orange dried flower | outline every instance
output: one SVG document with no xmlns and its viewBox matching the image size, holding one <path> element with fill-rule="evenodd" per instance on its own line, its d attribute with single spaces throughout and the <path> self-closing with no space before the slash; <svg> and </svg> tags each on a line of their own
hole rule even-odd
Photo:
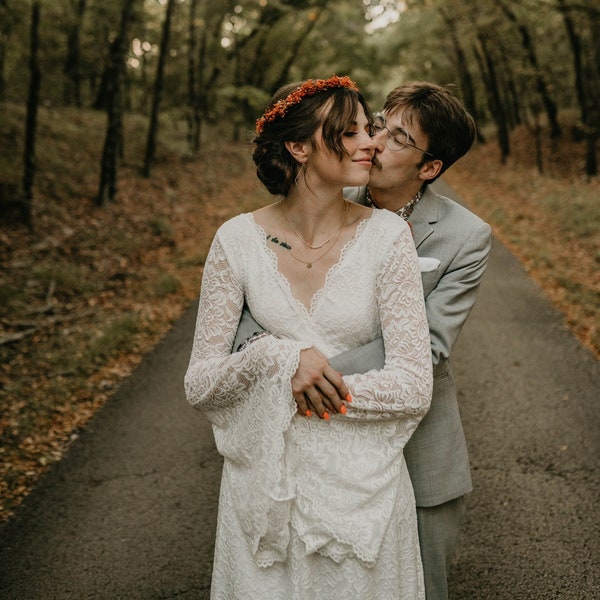
<svg viewBox="0 0 600 600">
<path fill-rule="evenodd" d="M 289 108 L 301 102 L 303 98 L 312 96 L 322 91 L 339 87 L 345 87 L 359 92 L 357 85 L 347 76 L 334 76 L 326 80 L 320 79 L 313 80 L 309 79 L 285 98 L 277 102 L 256 121 L 256 133 L 261 134 L 266 123 L 271 122 L 285 115 Z"/>
</svg>

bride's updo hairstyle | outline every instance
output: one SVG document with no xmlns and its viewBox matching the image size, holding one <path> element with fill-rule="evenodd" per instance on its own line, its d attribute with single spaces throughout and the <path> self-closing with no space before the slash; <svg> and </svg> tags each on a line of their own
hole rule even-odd
<svg viewBox="0 0 600 600">
<path fill-rule="evenodd" d="M 341 137 L 356 120 L 359 103 L 363 108 L 367 117 L 371 121 L 371 113 L 367 103 L 355 84 L 350 78 L 335 76 L 327 80 L 319 79 L 285 85 L 275 93 L 264 114 L 256 123 L 256 133 L 253 157 L 257 170 L 257 176 L 272 195 L 287 195 L 301 167 L 287 150 L 285 142 L 299 142 L 312 141 L 314 134 L 322 124 L 323 143 L 341 159 L 346 155 Z"/>
</svg>

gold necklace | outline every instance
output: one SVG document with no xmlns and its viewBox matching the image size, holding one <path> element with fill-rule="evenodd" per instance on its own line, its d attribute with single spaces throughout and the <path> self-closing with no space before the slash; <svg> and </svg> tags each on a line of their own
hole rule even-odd
<svg viewBox="0 0 600 600">
<path fill-rule="evenodd" d="M 313 245 L 308 243 L 300 234 L 295 228 L 289 220 L 286 215 L 283 209 L 283 202 L 280 203 L 280 209 L 284 219 L 295 234 L 302 242 L 304 245 L 313 250 L 321 248 L 331 241 L 341 230 L 344 226 L 346 221 L 347 204 L 344 200 L 343 215 L 342 222 L 340 226 L 328 239 L 321 243 L 317 245 Z"/>
<path fill-rule="evenodd" d="M 313 264 L 319 262 L 335 245 L 339 237 L 341 231 L 341 227 L 336 233 L 336 237 L 334 241 L 329 248 L 326 249 L 325 252 L 320 255 L 317 259 L 310 261 L 306 261 L 295 256 L 290 247 L 289 251 L 291 256 L 297 261 L 301 263 L 305 264 L 308 269 L 312 268 Z"/>
</svg>

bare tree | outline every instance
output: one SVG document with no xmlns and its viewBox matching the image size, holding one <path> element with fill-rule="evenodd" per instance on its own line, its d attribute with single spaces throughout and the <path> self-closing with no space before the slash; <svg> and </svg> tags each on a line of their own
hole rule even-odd
<svg viewBox="0 0 600 600">
<path fill-rule="evenodd" d="M 311 18 L 308 21 L 308 25 L 301 32 L 291 45 L 290 51 L 286 59 L 280 69 L 279 74 L 272 87 L 274 90 L 279 88 L 287 82 L 289 78 L 291 69 L 296 60 L 302 45 L 306 39 L 314 29 L 323 11 L 322 7 L 318 7 L 312 14 Z"/>
<path fill-rule="evenodd" d="M 111 45 L 109 55 L 109 64 L 106 70 L 107 76 L 107 128 L 101 162 L 101 170 L 99 190 L 96 199 L 96 205 L 103 206 L 107 200 L 113 200 L 116 194 L 117 186 L 117 178 L 118 160 L 122 142 L 122 84 L 125 56 L 127 48 L 127 35 L 132 18 L 133 10 L 137 0 L 124 0 L 118 33 Z"/>
<path fill-rule="evenodd" d="M 158 126 L 158 119 L 161 96 L 163 90 L 164 70 L 165 60 L 169 50 L 170 28 L 174 4 L 174 0 L 168 0 L 165 19 L 163 26 L 162 37 L 158 60 L 157 71 L 155 80 L 152 106 L 147 141 L 143 172 L 145 177 L 149 177 L 150 174 L 151 164 L 154 159 Z"/>
<path fill-rule="evenodd" d="M 479 44 L 473 48 L 478 62 L 482 78 L 485 84 L 485 88 L 488 99 L 488 104 L 491 115 L 496 124 L 497 129 L 498 141 L 501 153 L 501 162 L 504 164 L 510 153 L 510 142 L 508 122 L 505 108 L 502 99 L 500 80 L 498 76 L 496 60 L 493 55 L 490 45 L 491 41 L 491 35 L 489 31 L 479 31 L 477 37 Z"/>
<path fill-rule="evenodd" d="M 11 24 L 9 17 L 9 10 L 7 4 L 7 0 L 0 0 L 0 101 L 4 98 L 4 94 L 6 86 L 4 70 L 5 60 L 5 41 L 10 30 Z"/>
<path fill-rule="evenodd" d="M 192 0 L 193 6 L 190 11 L 190 19 L 189 30 L 190 34 L 189 53 L 195 53 L 188 58 L 188 86 L 189 120 L 188 137 L 190 148 L 194 152 L 200 149 L 203 118 L 208 111 L 209 98 L 220 75 L 226 68 L 232 56 L 231 51 L 221 59 L 214 53 L 214 47 L 220 48 L 219 43 L 225 8 L 221 2 L 218 6 L 214 6 L 209 2 L 204 3 L 204 12 L 201 19 L 202 26 L 198 35 L 198 41 L 196 45 L 196 0 Z"/>
<path fill-rule="evenodd" d="M 547 84 L 539 64 L 533 41 L 528 28 L 524 23 L 520 21 L 515 13 L 504 0 L 495 0 L 496 4 L 507 18 L 512 22 L 517 29 L 521 38 L 521 43 L 528 62 L 532 70 L 537 90 L 543 103 L 550 127 L 550 134 L 553 139 L 561 136 L 561 129 L 557 117 L 558 113 L 556 104 L 551 97 Z"/>
<path fill-rule="evenodd" d="M 196 61 L 197 57 L 197 45 L 196 26 L 197 0 L 190 0 L 189 16 L 188 21 L 188 50 L 187 73 L 188 120 L 188 145 L 192 150 L 197 151 L 199 145 L 200 115 L 195 99 L 196 79 L 197 65 Z"/>
<path fill-rule="evenodd" d="M 21 221 L 25 224 L 31 225 L 32 219 L 32 209 L 33 187 L 36 169 L 35 145 L 41 74 L 38 59 L 40 12 L 40 0 L 33 0 L 31 16 L 29 69 L 30 73 L 30 79 L 27 106 L 24 157 L 23 193 L 21 215 Z"/>
<path fill-rule="evenodd" d="M 479 126 L 479 112 L 477 106 L 476 95 L 472 76 L 470 71 L 466 54 L 459 40 L 459 36 L 457 30 L 457 20 L 452 15 L 441 6 L 438 10 L 449 31 L 451 40 L 455 55 L 455 61 L 457 72 L 459 77 L 461 90 L 466 108 L 473 117 L 477 125 L 477 139 L 479 143 L 484 143 L 485 140 Z"/>
<path fill-rule="evenodd" d="M 582 42 L 578 34 L 568 6 L 565 0 L 557 0 L 558 7 L 563 19 L 572 52 L 575 78 L 575 87 L 579 105 L 582 125 L 586 145 L 585 158 L 585 168 L 587 176 L 595 176 L 598 172 L 598 165 L 596 147 L 598 136 L 597 110 L 586 86 L 586 75 L 583 60 Z"/>
<path fill-rule="evenodd" d="M 65 79 L 64 99 L 66 104 L 75 104 L 79 109 L 82 105 L 81 96 L 81 72 L 80 37 L 87 0 L 76 0 L 76 4 L 73 8 L 74 15 L 73 19 L 68 28 L 67 37 L 67 55 L 64 67 Z"/>
</svg>

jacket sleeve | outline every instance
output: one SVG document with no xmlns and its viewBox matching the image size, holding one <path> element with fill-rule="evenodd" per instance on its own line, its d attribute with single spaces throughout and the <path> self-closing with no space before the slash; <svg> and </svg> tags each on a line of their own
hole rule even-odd
<svg viewBox="0 0 600 600">
<path fill-rule="evenodd" d="M 434 365 L 448 358 L 463 326 L 476 300 L 479 286 L 488 262 L 491 245 L 491 227 L 482 222 L 460 246 L 459 250 L 433 290 L 428 294 L 425 300 L 427 317 L 430 331 L 432 360 Z"/>
</svg>

